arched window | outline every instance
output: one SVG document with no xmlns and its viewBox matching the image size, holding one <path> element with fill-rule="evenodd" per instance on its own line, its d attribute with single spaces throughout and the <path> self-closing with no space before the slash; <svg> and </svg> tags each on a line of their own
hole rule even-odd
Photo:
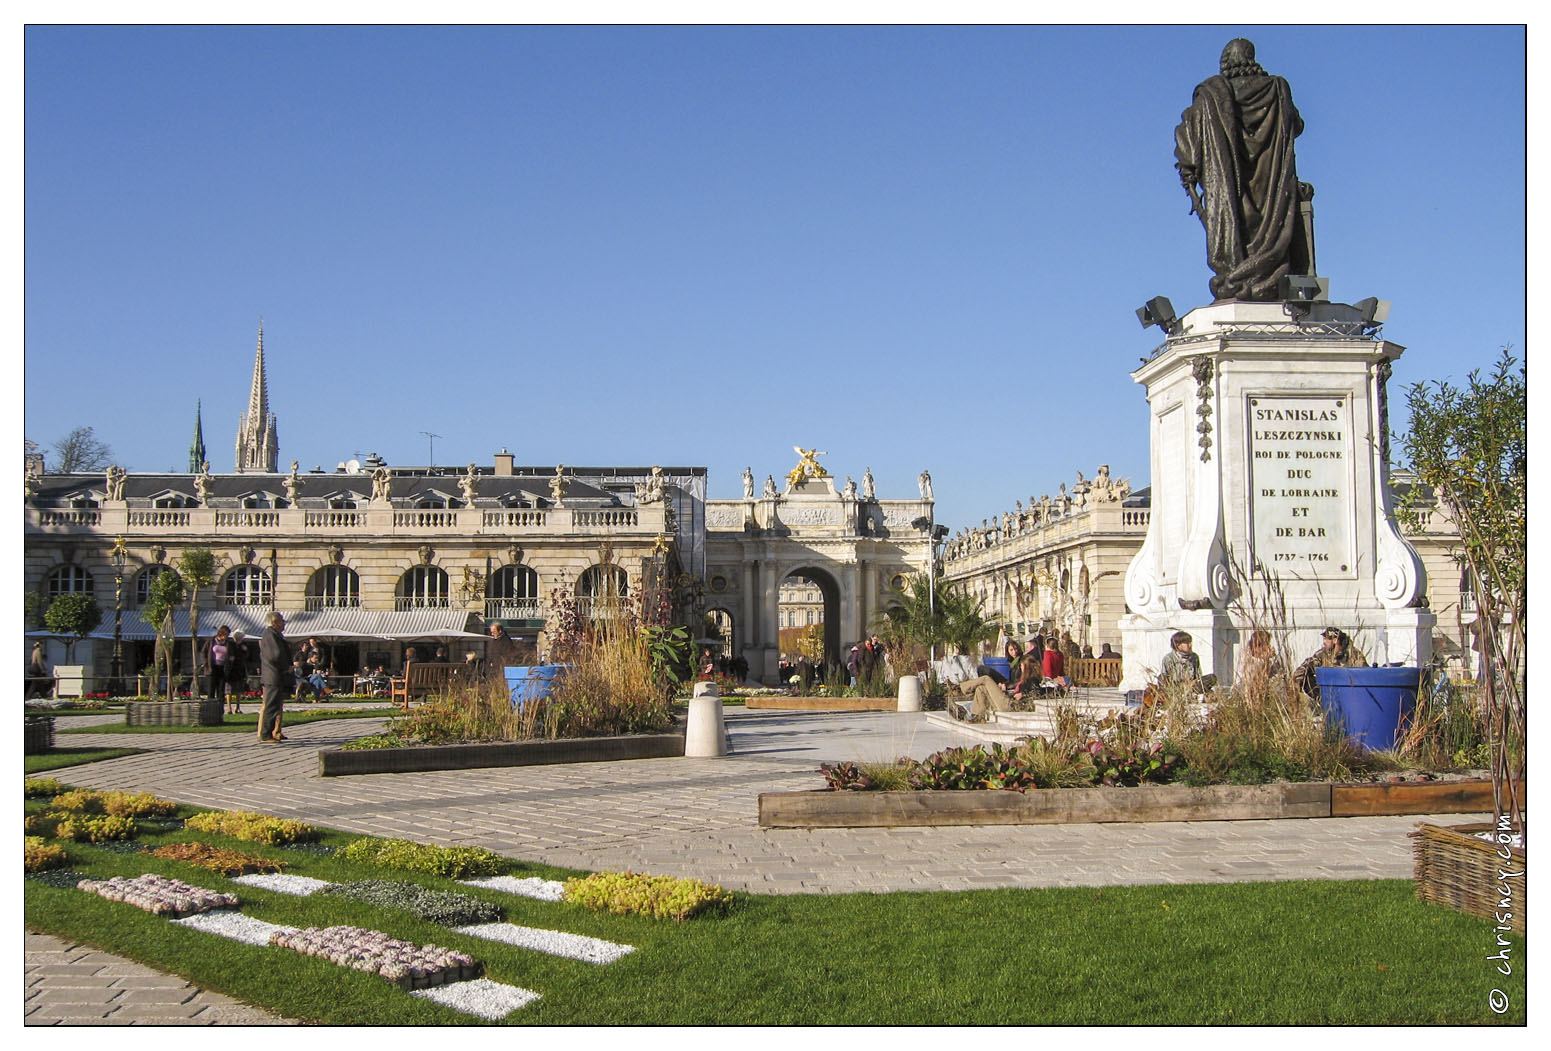
<svg viewBox="0 0 1551 1051">
<path fill-rule="evenodd" d="M 223 580 L 220 592 L 223 604 L 230 606 L 269 606 L 272 602 L 272 584 L 268 573 L 260 567 L 248 565 L 239 565 L 231 570 Z"/>
<path fill-rule="evenodd" d="M 577 582 L 576 593 L 583 613 L 590 615 L 601 607 L 619 606 L 628 598 L 628 579 L 625 570 L 617 566 L 596 565 L 584 570 Z"/>
<path fill-rule="evenodd" d="M 360 607 L 359 576 L 352 568 L 332 564 L 318 569 L 309 580 L 306 596 L 306 608 L 310 610 L 345 607 Z"/>
<path fill-rule="evenodd" d="M 520 565 L 508 565 L 492 573 L 488 581 L 486 591 L 486 617 L 490 619 L 533 619 L 539 617 L 539 585 L 537 573 L 531 568 Z"/>
<path fill-rule="evenodd" d="M 449 606 L 449 594 L 448 577 L 445 571 L 436 566 L 414 566 L 401 577 L 396 589 L 396 608 L 400 610 L 422 608 L 444 608 Z"/>
<path fill-rule="evenodd" d="M 51 571 L 45 581 L 44 588 L 45 596 L 50 600 L 64 594 L 91 594 L 95 591 L 93 581 L 89 573 L 80 567 L 72 565 L 63 565 Z"/>
<path fill-rule="evenodd" d="M 172 573 L 176 578 L 177 572 L 169 566 L 158 564 L 153 564 L 145 567 L 137 576 L 134 585 L 134 606 L 143 607 L 149 599 L 152 585 L 156 578 L 165 573 Z"/>
</svg>

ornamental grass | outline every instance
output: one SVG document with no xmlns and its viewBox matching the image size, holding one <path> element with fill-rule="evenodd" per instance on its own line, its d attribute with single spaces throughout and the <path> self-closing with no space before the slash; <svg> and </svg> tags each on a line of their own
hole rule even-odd
<svg viewBox="0 0 1551 1051">
<path fill-rule="evenodd" d="M 565 901 L 587 908 L 619 914 L 635 914 L 682 922 L 700 914 L 725 912 L 732 901 L 732 895 L 720 886 L 693 879 L 638 874 L 630 872 L 602 872 L 565 881 Z"/>
</svg>

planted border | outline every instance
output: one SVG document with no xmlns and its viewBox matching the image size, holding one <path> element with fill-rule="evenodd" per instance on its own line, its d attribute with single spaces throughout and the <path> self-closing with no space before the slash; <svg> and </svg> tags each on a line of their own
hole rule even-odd
<svg viewBox="0 0 1551 1051">
<path fill-rule="evenodd" d="M 1309 783 L 1233 786 L 1148 785 L 1124 788 L 1035 789 L 1023 792 L 996 790 L 862 792 L 825 790 L 759 794 L 760 827 L 875 827 L 1235 820 L 1491 812 L 1491 782 L 1480 780 L 1440 783 L 1388 785 Z"/>
<path fill-rule="evenodd" d="M 680 719 L 672 732 L 589 738 L 462 744 L 362 750 L 326 749 L 318 751 L 320 777 L 394 773 L 612 761 L 634 759 L 680 757 L 684 755 L 686 723 Z"/>
</svg>

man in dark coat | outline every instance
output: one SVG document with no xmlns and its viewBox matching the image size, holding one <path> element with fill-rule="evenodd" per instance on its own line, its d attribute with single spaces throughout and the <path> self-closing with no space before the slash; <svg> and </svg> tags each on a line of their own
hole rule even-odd
<svg viewBox="0 0 1551 1051">
<path fill-rule="evenodd" d="M 504 669 L 508 666 L 520 666 L 522 662 L 516 643 L 507 633 L 503 625 L 496 623 L 490 626 L 489 633 L 491 637 L 486 649 L 485 668 L 486 677 L 492 681 L 504 682 Z"/>
<path fill-rule="evenodd" d="M 258 728 L 258 740 L 262 743 L 280 742 L 285 739 L 280 729 L 285 693 L 294 682 L 293 663 L 290 645 L 284 635 L 285 620 L 279 612 L 272 612 L 269 617 L 260 645 L 260 672 L 262 691 L 262 706 Z"/>
</svg>

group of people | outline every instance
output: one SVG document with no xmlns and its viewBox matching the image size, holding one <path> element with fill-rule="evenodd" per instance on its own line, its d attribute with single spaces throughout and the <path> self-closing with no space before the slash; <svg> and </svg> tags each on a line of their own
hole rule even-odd
<svg viewBox="0 0 1551 1051">
<path fill-rule="evenodd" d="M 201 669 L 209 683 L 209 696 L 223 701 L 228 714 L 241 713 L 241 700 L 246 689 L 247 669 L 247 658 L 244 633 L 223 624 L 200 648 Z"/>
<path fill-rule="evenodd" d="M 1012 711 L 1015 706 L 1027 708 L 1037 696 L 1063 695 L 1072 684 L 1065 670 L 1066 656 L 1062 647 L 1072 645 L 1069 633 L 1063 638 L 1034 635 L 1027 640 L 1027 647 L 1012 639 L 1004 645 L 1004 655 L 1010 666 L 1010 673 L 1005 677 L 995 670 L 987 667 L 979 677 L 969 678 L 955 684 L 959 694 L 971 700 L 969 717 L 971 721 L 985 721 L 990 713 Z"/>
<path fill-rule="evenodd" d="M 1367 659 L 1342 629 L 1330 625 L 1322 631 L 1320 647 L 1292 672 L 1291 681 L 1300 691 L 1318 701 L 1320 693 L 1316 672 L 1321 667 L 1367 667 Z M 1186 631 L 1177 631 L 1171 638 L 1171 648 L 1162 661 L 1157 681 L 1160 688 L 1204 692 L 1216 685 L 1215 675 L 1202 675 L 1199 656 L 1193 652 L 1193 637 Z M 1251 632 L 1240 669 L 1239 680 L 1250 697 L 1262 696 L 1269 685 L 1286 677 L 1286 670 L 1274 647 L 1270 633 L 1262 628 Z"/>
</svg>

